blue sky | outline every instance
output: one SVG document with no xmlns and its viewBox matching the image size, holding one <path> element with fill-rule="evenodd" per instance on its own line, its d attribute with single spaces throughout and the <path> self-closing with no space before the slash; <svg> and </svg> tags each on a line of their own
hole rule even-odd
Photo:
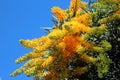
<svg viewBox="0 0 120 80">
<path fill-rule="evenodd" d="M 15 64 L 15 60 L 21 56 L 22 56 L 27 53 L 33 50 L 25 48 L 19 44 L 19 40 L 22 39 L 29 39 L 38 38 L 42 36 L 47 34 L 47 32 L 39 28 L 42 27 L 52 27 L 53 25 L 52 20 L 51 22 L 52 17 L 51 8 L 54 6 L 59 6 L 64 9 L 66 9 L 69 5 L 69 1 L 71 0 L 0 0 L 0 78 L 3 80 L 32 80 L 32 77 L 26 77 L 25 74 L 19 75 L 15 77 L 11 77 L 9 76 L 11 72 L 12 72 L 16 69 L 23 65 L 24 64 Z"/>
</svg>

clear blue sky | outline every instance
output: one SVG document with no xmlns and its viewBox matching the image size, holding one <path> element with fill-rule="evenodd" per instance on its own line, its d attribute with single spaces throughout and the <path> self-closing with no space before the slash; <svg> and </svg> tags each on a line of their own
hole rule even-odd
<svg viewBox="0 0 120 80">
<path fill-rule="evenodd" d="M 3 80 L 32 80 L 32 77 L 29 78 L 24 75 L 26 74 L 19 75 L 15 77 L 11 77 L 9 76 L 11 72 L 12 72 L 16 69 L 23 65 L 24 64 L 15 64 L 15 60 L 21 56 L 22 56 L 27 53 L 33 50 L 25 48 L 19 44 L 19 40 L 22 39 L 29 39 L 38 38 L 43 35 L 46 35 L 47 33 L 47 32 L 39 28 L 44 26 L 48 27 L 52 27 L 53 25 L 52 20 L 51 22 L 52 17 L 51 8 L 54 6 L 59 6 L 64 9 L 68 7 L 69 5 L 69 1 L 71 0 L 0 0 L 0 78 Z"/>
</svg>

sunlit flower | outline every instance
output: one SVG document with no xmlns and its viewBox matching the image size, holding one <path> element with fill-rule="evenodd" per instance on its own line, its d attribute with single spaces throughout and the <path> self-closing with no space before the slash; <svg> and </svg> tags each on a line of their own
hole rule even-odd
<svg viewBox="0 0 120 80">
<path fill-rule="evenodd" d="M 86 26 L 91 24 L 92 20 L 91 22 L 92 17 L 91 13 L 85 13 L 87 14 L 83 14 L 73 18 L 72 20 L 75 21 L 77 21 L 82 24 L 86 25 Z"/>
<path fill-rule="evenodd" d="M 60 8 L 55 6 L 55 7 L 52 8 L 52 11 L 58 19 L 60 21 L 65 21 L 63 20 L 67 19 L 67 17 L 65 11 Z"/>
<path fill-rule="evenodd" d="M 29 53 L 28 53 L 21 57 L 16 60 L 16 63 L 20 63 L 25 61 L 28 60 L 33 59 L 38 57 L 42 57 L 44 54 L 44 52 L 34 53 L 36 52 L 31 52 Z"/>
<path fill-rule="evenodd" d="M 80 45 L 76 46 L 76 51 L 78 54 L 82 54 L 86 49 L 86 48 Z"/>
<path fill-rule="evenodd" d="M 73 34 L 78 33 L 84 32 L 89 33 L 91 33 L 91 28 L 85 25 L 80 23 L 77 21 L 71 20 L 73 21 L 67 22 L 62 26 L 63 28 L 64 30 L 64 28 Z"/>
<path fill-rule="evenodd" d="M 35 47 L 36 45 L 37 47 L 37 43 L 38 39 L 33 39 L 35 40 L 20 40 L 20 43 L 26 47 L 31 48 Z"/>
<path fill-rule="evenodd" d="M 49 38 L 51 39 L 55 39 L 55 40 L 63 38 L 67 33 L 67 30 L 63 29 L 65 30 L 58 29 L 60 28 L 56 28 L 52 30 L 48 35 Z"/>
<path fill-rule="evenodd" d="M 80 0 L 71 0 L 70 8 L 69 6 L 70 11 L 77 11 L 79 8 L 80 4 Z"/>
<path fill-rule="evenodd" d="M 80 5 L 80 7 L 84 9 L 87 9 L 88 3 L 86 2 L 82 2 L 81 0 Z"/>
<path fill-rule="evenodd" d="M 56 41 L 54 40 L 52 40 L 48 38 L 46 42 L 44 42 L 42 46 L 38 46 L 34 49 L 36 53 L 37 52 L 41 52 L 47 50 L 53 45 L 54 45 Z"/>
</svg>

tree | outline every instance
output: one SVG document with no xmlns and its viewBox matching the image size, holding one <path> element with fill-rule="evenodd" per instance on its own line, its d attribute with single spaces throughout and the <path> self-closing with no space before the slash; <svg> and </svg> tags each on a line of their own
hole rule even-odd
<svg viewBox="0 0 120 80">
<path fill-rule="evenodd" d="M 30 40 L 20 40 L 20 43 L 25 47 L 34 49 L 33 50 L 33 52 L 28 53 L 21 57 L 16 60 L 16 63 L 20 63 L 25 61 L 29 61 L 20 68 L 12 73 L 11 76 L 15 76 L 24 72 L 27 76 L 34 76 L 34 80 L 44 79 L 47 80 L 80 80 L 78 79 L 86 80 L 90 80 L 94 79 L 95 80 L 102 79 L 108 80 L 114 78 L 114 80 L 118 80 L 118 79 L 120 75 L 116 73 L 120 72 L 119 67 L 120 69 L 120 59 L 119 61 L 120 53 L 120 48 L 119 50 L 120 42 L 120 0 L 106 0 L 108 1 L 99 0 L 93 3 L 88 4 L 88 3 L 80 1 L 81 0 L 71 0 L 70 6 L 68 9 L 64 10 L 56 6 L 52 8 L 52 12 L 53 12 L 55 17 L 54 18 L 53 17 L 54 27 L 47 36 L 42 36 L 41 38 L 37 38 Z M 113 69 L 116 72 L 112 72 Z M 115 75 L 114 77 L 112 76 Z"/>
</svg>

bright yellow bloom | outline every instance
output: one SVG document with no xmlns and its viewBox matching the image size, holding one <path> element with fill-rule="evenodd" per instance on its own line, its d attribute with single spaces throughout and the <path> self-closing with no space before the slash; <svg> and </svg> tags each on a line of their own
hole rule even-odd
<svg viewBox="0 0 120 80">
<path fill-rule="evenodd" d="M 76 48 L 76 52 L 79 54 L 83 54 L 83 53 L 86 49 L 86 48 L 80 45 L 77 45 Z"/>
<path fill-rule="evenodd" d="M 21 57 L 16 60 L 16 63 L 20 63 L 25 61 L 28 60 L 32 59 L 43 56 L 44 54 L 44 52 L 34 53 L 36 52 L 31 52 L 27 54 L 25 54 L 25 55 Z"/>
<path fill-rule="evenodd" d="M 49 38 L 51 39 L 55 39 L 55 40 L 63 38 L 67 33 L 67 30 L 63 29 L 65 30 L 58 29 L 60 28 L 56 28 L 52 30 L 48 35 Z"/>
<path fill-rule="evenodd" d="M 28 67 L 29 68 L 34 66 L 38 66 L 43 65 L 41 64 L 45 61 L 41 58 L 38 58 L 34 59 L 28 60 L 30 61 L 23 65 L 25 66 L 22 67 Z"/>
<path fill-rule="evenodd" d="M 81 12 L 84 11 L 85 9 L 87 9 L 87 3 L 86 2 L 83 2 L 81 0 L 71 0 L 70 7 L 69 7 L 69 13 L 71 14 L 71 13 L 74 14 L 74 16 L 77 16 L 80 15 Z M 73 15 L 72 16 L 73 16 Z"/>
<path fill-rule="evenodd" d="M 76 13 L 76 17 L 79 16 L 81 15 L 79 14 L 81 14 L 83 10 L 81 8 L 79 9 L 78 9 Z"/>
<path fill-rule="evenodd" d="M 48 38 L 46 42 L 44 42 L 42 46 L 38 46 L 34 49 L 36 53 L 37 52 L 41 52 L 49 49 L 51 46 L 56 44 L 56 41 L 54 40 L 52 40 Z"/>
<path fill-rule="evenodd" d="M 9 75 L 14 76 L 15 76 L 22 73 L 23 71 L 24 73 L 25 68 L 22 67 L 18 69 L 11 74 Z"/>
<path fill-rule="evenodd" d="M 24 46 L 28 48 L 33 48 L 39 45 L 43 42 L 46 41 L 47 37 L 43 36 L 41 38 L 37 38 L 30 40 L 20 40 L 20 43 Z"/>
<path fill-rule="evenodd" d="M 67 19 L 67 17 L 65 11 L 60 8 L 55 6 L 55 7 L 52 8 L 52 11 L 58 19 L 58 20 L 62 22 L 63 21 L 66 19 Z"/>
<path fill-rule="evenodd" d="M 69 6 L 70 11 L 77 11 L 79 9 L 80 5 L 80 0 L 71 0 L 70 8 Z"/>
<path fill-rule="evenodd" d="M 34 66 L 34 67 L 29 68 L 24 71 L 24 72 L 27 76 L 31 76 L 35 74 L 36 74 L 36 70 L 38 66 Z"/>
<path fill-rule="evenodd" d="M 84 9 L 87 9 L 88 3 L 86 2 L 80 2 L 80 7 Z"/>
<path fill-rule="evenodd" d="M 20 40 L 20 43 L 26 47 L 28 48 L 32 48 L 38 45 L 37 44 L 38 39 L 34 39 L 32 40 Z"/>
<path fill-rule="evenodd" d="M 76 21 L 69 21 L 71 22 L 67 22 L 63 25 L 63 29 L 69 30 L 68 31 L 73 33 L 73 34 L 81 32 L 80 31 L 79 26 L 80 24 Z"/>
</svg>

